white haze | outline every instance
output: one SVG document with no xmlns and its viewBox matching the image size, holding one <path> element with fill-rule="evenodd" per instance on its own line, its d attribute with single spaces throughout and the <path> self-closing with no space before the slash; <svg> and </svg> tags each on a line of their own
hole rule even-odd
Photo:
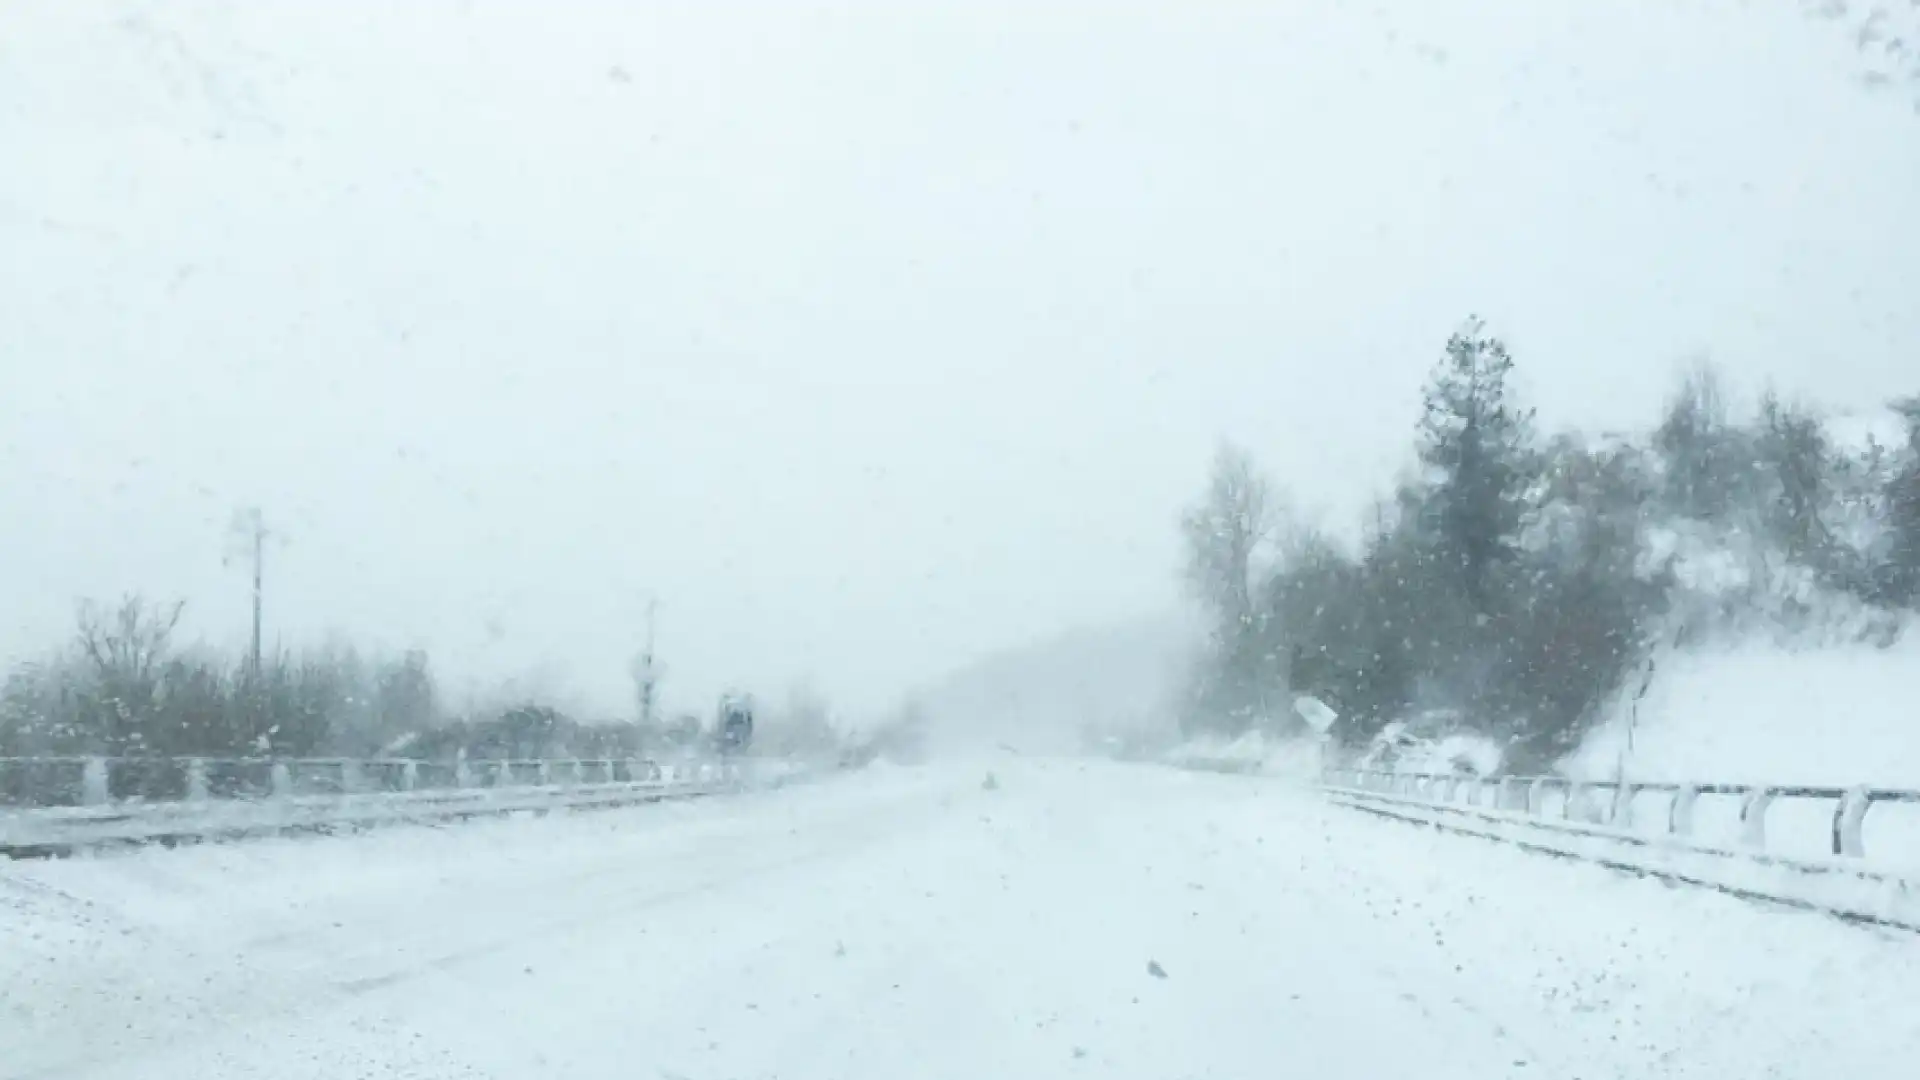
<svg viewBox="0 0 1920 1080">
<path fill-rule="evenodd" d="M 1346 523 L 1399 466 L 1422 375 L 1455 321 L 1479 311 L 1513 342 L 1529 393 L 1550 422 L 1602 429 L 1645 421 L 1679 363 L 1708 353 L 1736 374 L 1853 410 L 1915 388 L 1920 330 L 1920 124 L 1902 87 L 1867 90 L 1848 24 L 1809 19 L 1794 0 L 1209 4 L 755 3 L 6 0 L 0 37 L 0 658 L 35 655 L 65 634 L 75 599 L 135 589 L 189 598 L 193 633 L 236 644 L 247 618 L 243 581 L 220 564 L 233 509 L 257 502 L 288 540 L 270 552 L 269 633 L 292 644 L 329 634 L 428 648 L 455 691 L 538 670 L 604 712 L 624 711 L 645 596 L 658 595 L 670 698 L 697 703 L 734 681 L 770 693 L 805 675 L 852 710 L 875 708 L 971 658 L 1078 623 L 1126 622 L 1174 602 L 1177 507 L 1197 488 L 1217 437 L 1244 442 L 1306 506 Z"/>
<path fill-rule="evenodd" d="M 927 750 L 941 754 L 989 748 L 1023 753 L 1068 754 L 1092 748 L 1095 739 L 1132 738 L 1162 741 L 1172 735 L 1192 657 L 1203 640 L 1203 630 L 1193 619 L 1171 612 L 1098 627 L 1084 627 L 986 657 L 949 674 L 915 697 L 912 703 L 924 720 Z"/>
</svg>

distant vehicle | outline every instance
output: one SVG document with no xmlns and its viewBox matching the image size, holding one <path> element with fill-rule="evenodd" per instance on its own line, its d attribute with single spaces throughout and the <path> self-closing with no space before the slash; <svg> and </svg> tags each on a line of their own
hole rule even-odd
<svg viewBox="0 0 1920 1080">
<path fill-rule="evenodd" d="M 716 738 L 719 750 L 724 755 L 742 754 L 748 750 L 752 741 L 754 721 L 752 697 L 745 694 L 729 694 L 722 697 L 719 705 L 716 729 Z"/>
</svg>

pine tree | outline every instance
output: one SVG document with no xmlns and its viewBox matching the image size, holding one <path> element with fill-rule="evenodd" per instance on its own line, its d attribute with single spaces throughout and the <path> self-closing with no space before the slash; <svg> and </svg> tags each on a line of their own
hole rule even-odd
<svg viewBox="0 0 1920 1080">
<path fill-rule="evenodd" d="M 1515 561 L 1533 468 L 1532 411 L 1510 404 L 1508 382 L 1514 364 L 1503 341 L 1485 334 L 1484 324 L 1475 317 L 1449 338 L 1444 355 L 1429 379 L 1419 431 L 1419 456 L 1429 475 L 1421 515 L 1441 576 L 1458 589 L 1476 614 L 1487 615 L 1492 610 L 1494 576 Z"/>
</svg>

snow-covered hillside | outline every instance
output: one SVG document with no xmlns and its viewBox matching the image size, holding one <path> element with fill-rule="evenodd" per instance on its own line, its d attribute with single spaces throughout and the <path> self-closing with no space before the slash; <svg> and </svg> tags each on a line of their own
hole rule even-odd
<svg viewBox="0 0 1920 1080">
<path fill-rule="evenodd" d="M 1834 546 L 1821 570 L 1790 558 L 1759 517 L 1768 510 L 1764 501 L 1711 521 L 1668 516 L 1648 524 L 1647 556 L 1671 569 L 1670 608 L 1651 666 L 1628 677 L 1601 724 L 1563 767 L 1580 775 L 1611 775 L 1622 765 L 1634 777 L 1920 787 L 1920 634 L 1911 615 L 1871 603 L 1840 585 L 1847 567 L 1880 561 L 1890 541 L 1885 475 L 1907 445 L 1907 429 L 1896 412 L 1877 410 L 1824 418 L 1832 459 L 1827 501 L 1820 508 L 1822 530 Z"/>
<path fill-rule="evenodd" d="M 1765 640 L 1673 652 L 1657 659 L 1645 696 L 1639 700 L 1626 771 L 1635 779 L 1701 779 L 1920 787 L 1920 635 L 1910 634 L 1888 647 L 1863 644 L 1792 647 Z M 1634 709 L 1631 691 L 1614 704 L 1611 716 L 1566 764 L 1569 771 L 1586 776 L 1611 776 L 1626 750 L 1626 736 Z"/>
</svg>

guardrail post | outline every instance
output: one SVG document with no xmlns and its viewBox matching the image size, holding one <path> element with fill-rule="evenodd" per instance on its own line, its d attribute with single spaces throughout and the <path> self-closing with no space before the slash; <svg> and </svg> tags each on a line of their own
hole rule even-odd
<svg viewBox="0 0 1920 1080">
<path fill-rule="evenodd" d="M 1766 845 L 1765 815 L 1774 797 L 1772 790 L 1764 787 L 1746 788 L 1741 802 L 1740 815 L 1743 844 L 1758 849 L 1764 849 Z"/>
<path fill-rule="evenodd" d="M 1864 857 L 1863 830 L 1864 817 L 1872 805 L 1872 791 L 1863 787 L 1855 787 L 1847 791 L 1836 806 L 1833 827 L 1832 854 L 1854 857 Z"/>
<path fill-rule="evenodd" d="M 464 748 L 457 751 L 453 771 L 453 783 L 455 788 L 464 789 L 472 786 L 473 779 L 470 773 Z"/>
<path fill-rule="evenodd" d="M 1515 794 L 1518 778 L 1510 775 L 1500 778 L 1498 790 L 1498 810 L 1509 811 L 1514 808 Z"/>
<path fill-rule="evenodd" d="M 1608 825 L 1618 828 L 1631 828 L 1633 824 L 1633 802 L 1638 790 L 1634 784 L 1622 782 L 1616 786 L 1609 814 Z"/>
<path fill-rule="evenodd" d="M 86 758 L 82 767 L 82 802 L 87 805 L 103 805 L 112 802 L 108 760 L 104 758 L 96 756 Z"/>
<path fill-rule="evenodd" d="M 1697 787 L 1692 785 L 1682 785 L 1674 790 L 1669 810 L 1668 829 L 1673 836 L 1688 837 L 1692 834 L 1695 807 L 1700 793 Z"/>
<path fill-rule="evenodd" d="M 402 791 L 414 791 L 418 785 L 418 763 L 409 759 L 401 765 L 400 786 Z"/>
<path fill-rule="evenodd" d="M 1541 777 L 1533 780 L 1528 786 L 1526 793 L 1526 799 L 1525 812 L 1530 816 L 1537 816 L 1544 805 L 1544 794 L 1551 781 L 1549 778 Z"/>
<path fill-rule="evenodd" d="M 185 764 L 186 784 L 186 799 L 190 801 L 206 801 L 209 797 L 209 791 L 205 759 L 198 757 L 188 758 Z"/>
<path fill-rule="evenodd" d="M 270 790 L 273 797 L 280 798 L 291 797 L 294 793 L 294 787 L 290 767 L 284 761 L 275 761 L 270 766 L 269 772 L 270 782 Z"/>
<path fill-rule="evenodd" d="M 536 773 L 536 781 L 541 786 L 550 786 L 552 782 L 551 762 L 542 758 L 537 764 Z"/>
<path fill-rule="evenodd" d="M 494 787 L 508 787 L 513 786 L 513 779 L 511 763 L 510 759 L 500 759 L 495 766 L 494 775 Z"/>
<path fill-rule="evenodd" d="M 342 759 L 339 763 L 339 786 L 342 794 L 352 794 L 360 792 L 363 788 L 359 765 L 358 761 Z"/>
</svg>

